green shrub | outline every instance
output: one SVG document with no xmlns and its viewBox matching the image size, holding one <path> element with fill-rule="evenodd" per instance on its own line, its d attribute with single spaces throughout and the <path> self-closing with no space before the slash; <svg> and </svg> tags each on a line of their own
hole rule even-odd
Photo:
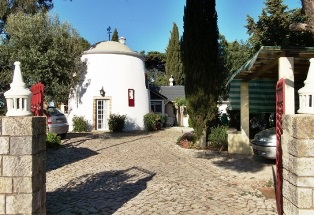
<svg viewBox="0 0 314 215">
<path fill-rule="evenodd" d="M 191 128 L 193 128 L 192 119 L 190 116 L 188 119 L 188 126 Z"/>
<path fill-rule="evenodd" d="M 81 117 L 77 116 L 74 116 L 72 120 L 73 124 L 73 131 L 76 132 L 84 132 L 88 131 L 88 124 L 86 120 L 85 121 L 84 117 L 80 116 Z"/>
<path fill-rule="evenodd" d="M 186 99 L 181 97 L 182 98 L 178 98 L 175 100 L 175 104 L 178 106 L 186 106 Z"/>
<path fill-rule="evenodd" d="M 49 148 L 55 148 L 60 146 L 61 144 L 61 137 L 54 133 L 50 132 L 48 132 L 46 136 L 46 146 Z"/>
<path fill-rule="evenodd" d="M 211 146 L 215 148 L 226 149 L 227 149 L 228 145 L 228 138 L 227 131 L 228 127 L 226 126 L 218 126 L 211 129 L 211 133 L 208 136 L 209 146 Z"/>
<path fill-rule="evenodd" d="M 115 132 L 121 132 L 123 130 L 125 123 L 126 115 L 112 114 L 110 114 L 109 121 L 108 120 L 109 129 L 110 131 Z"/>
<path fill-rule="evenodd" d="M 156 114 L 152 112 L 150 113 L 149 113 L 145 115 L 144 114 L 144 118 L 143 120 L 145 129 L 149 131 L 153 131 L 156 130 L 156 121 L 160 118 L 159 114 Z"/>
</svg>

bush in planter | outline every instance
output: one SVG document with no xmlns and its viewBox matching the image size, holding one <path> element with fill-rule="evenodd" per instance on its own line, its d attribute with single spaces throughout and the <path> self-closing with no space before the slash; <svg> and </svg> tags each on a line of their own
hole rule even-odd
<svg viewBox="0 0 314 215">
<path fill-rule="evenodd" d="M 228 127 L 226 126 L 218 126 L 211 129 L 211 133 L 208 136 L 209 146 L 211 146 L 218 149 L 222 150 L 227 149 L 228 145 L 228 137 L 227 133 Z"/>
<path fill-rule="evenodd" d="M 84 132 L 88 131 L 88 124 L 86 120 L 85 121 L 84 117 L 80 116 L 81 117 L 77 116 L 74 116 L 72 120 L 73 124 L 73 132 Z"/>
<path fill-rule="evenodd" d="M 112 132 L 121 132 L 123 130 L 125 123 L 126 115 L 112 114 L 110 114 L 109 121 L 108 120 L 109 130 Z"/>
<path fill-rule="evenodd" d="M 153 131 L 157 129 L 156 126 L 156 122 L 159 118 L 159 114 L 156 114 L 152 112 L 150 113 L 149 113 L 145 115 L 144 114 L 144 118 L 143 120 L 145 129 L 149 131 Z"/>
<path fill-rule="evenodd" d="M 177 144 L 185 148 L 197 148 L 196 141 L 197 140 L 195 135 L 194 132 L 188 132 L 184 134 L 177 139 Z"/>
<path fill-rule="evenodd" d="M 61 137 L 54 133 L 50 132 L 48 132 L 46 136 L 46 144 L 47 148 L 55 148 L 60 146 L 61 144 Z"/>
</svg>

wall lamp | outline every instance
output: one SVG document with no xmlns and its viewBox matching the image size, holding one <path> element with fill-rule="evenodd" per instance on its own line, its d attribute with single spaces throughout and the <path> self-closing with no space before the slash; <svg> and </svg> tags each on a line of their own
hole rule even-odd
<svg viewBox="0 0 314 215">
<path fill-rule="evenodd" d="M 105 97 L 105 93 L 106 93 L 103 88 L 103 86 L 100 91 L 100 95 L 103 97 Z"/>
</svg>

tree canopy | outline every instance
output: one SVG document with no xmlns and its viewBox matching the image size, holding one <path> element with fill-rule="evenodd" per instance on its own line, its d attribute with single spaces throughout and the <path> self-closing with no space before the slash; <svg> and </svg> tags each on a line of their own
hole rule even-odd
<svg viewBox="0 0 314 215">
<path fill-rule="evenodd" d="M 166 57 L 165 53 L 163 53 L 156 51 L 152 51 L 145 54 L 144 53 L 145 57 L 146 61 L 145 60 L 145 65 L 147 69 L 157 69 L 161 71 L 165 71 L 165 67 Z"/>
<path fill-rule="evenodd" d="M 7 35 L 7 33 L 4 29 L 5 26 L 7 22 L 8 18 L 10 14 L 16 14 L 17 12 L 21 12 L 25 14 L 34 14 L 38 12 L 46 12 L 52 9 L 53 5 L 52 0 L 1 0 L 0 3 L 0 34 L 4 34 Z"/>
<path fill-rule="evenodd" d="M 184 9 L 184 30 L 181 42 L 182 44 L 183 65 L 185 77 L 185 90 L 187 102 L 187 108 L 193 128 L 197 137 L 200 138 L 204 133 L 210 121 L 214 119 L 218 113 L 217 106 L 217 101 L 224 83 L 223 72 L 219 70 L 219 56 L 218 43 L 219 35 L 217 23 L 216 0 L 203 0 L 199 1 L 191 0 L 186 0 L 186 5 Z"/>
<path fill-rule="evenodd" d="M 173 28 L 171 32 L 171 36 L 166 50 L 166 62 L 165 66 L 166 72 L 166 76 L 169 78 L 173 75 L 175 85 L 183 85 L 184 83 L 184 77 L 182 65 L 180 49 L 179 32 L 176 23 L 173 23 Z"/>
<path fill-rule="evenodd" d="M 3 83 L 8 85 L 12 79 L 12 71 L 11 66 L 14 61 L 20 61 L 24 82 L 29 86 L 40 81 L 45 85 L 45 92 L 46 100 L 53 100 L 57 102 L 67 102 L 71 87 L 72 87 L 79 81 L 85 70 L 85 64 L 80 61 L 81 52 L 89 47 L 89 43 L 84 39 L 80 37 L 76 30 L 72 28 L 70 24 L 66 23 L 61 23 L 57 17 L 51 17 L 46 13 L 38 13 L 34 15 L 26 15 L 20 12 L 9 16 L 6 25 L 5 30 L 10 36 L 10 40 L 3 38 L 0 47 L 0 61 L 2 66 L 1 75 Z"/>
<path fill-rule="evenodd" d="M 257 22 L 255 22 L 253 18 L 247 15 L 247 23 L 246 27 L 250 36 L 249 41 L 252 45 L 255 51 L 258 51 L 261 46 L 278 46 L 285 47 L 294 46 L 299 47 L 310 46 L 314 46 L 314 41 L 312 36 L 310 32 L 301 32 L 291 31 L 289 27 L 291 23 L 305 21 L 305 17 L 302 13 L 301 9 L 289 10 L 288 9 L 287 5 L 283 4 L 283 0 L 266 0 L 264 3 L 266 7 L 262 9 L 262 12 Z"/>
<path fill-rule="evenodd" d="M 227 72 L 227 76 L 229 77 L 238 69 L 249 59 L 255 54 L 251 48 L 251 46 L 248 42 L 240 41 L 227 42 L 224 36 L 221 35 L 219 41 L 220 54 L 221 58 L 224 58 L 220 61 L 222 61 Z"/>
<path fill-rule="evenodd" d="M 220 80 L 224 80 L 221 89 L 220 99 L 226 99 L 228 96 L 228 89 L 226 86 L 227 82 L 233 73 L 241 67 L 246 61 L 252 57 L 254 53 L 251 48 L 250 44 L 247 42 L 239 41 L 228 42 L 223 35 L 219 35 L 218 46 L 218 68 L 220 72 Z"/>
<path fill-rule="evenodd" d="M 158 86 L 167 85 L 169 77 L 168 80 L 165 73 L 165 67 L 166 57 L 165 53 L 161 53 L 157 51 L 152 51 L 145 54 L 144 52 L 142 53 L 145 57 L 145 67 L 146 67 L 150 84 L 152 84 Z"/>
</svg>

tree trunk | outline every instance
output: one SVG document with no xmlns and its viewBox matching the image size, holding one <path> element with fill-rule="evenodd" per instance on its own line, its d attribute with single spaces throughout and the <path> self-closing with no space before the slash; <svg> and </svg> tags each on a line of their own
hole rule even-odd
<svg viewBox="0 0 314 215">
<path fill-rule="evenodd" d="M 205 149 L 207 147 L 206 138 L 206 129 L 204 129 L 202 135 L 198 141 L 198 145 L 199 145 L 201 149 Z"/>
</svg>

